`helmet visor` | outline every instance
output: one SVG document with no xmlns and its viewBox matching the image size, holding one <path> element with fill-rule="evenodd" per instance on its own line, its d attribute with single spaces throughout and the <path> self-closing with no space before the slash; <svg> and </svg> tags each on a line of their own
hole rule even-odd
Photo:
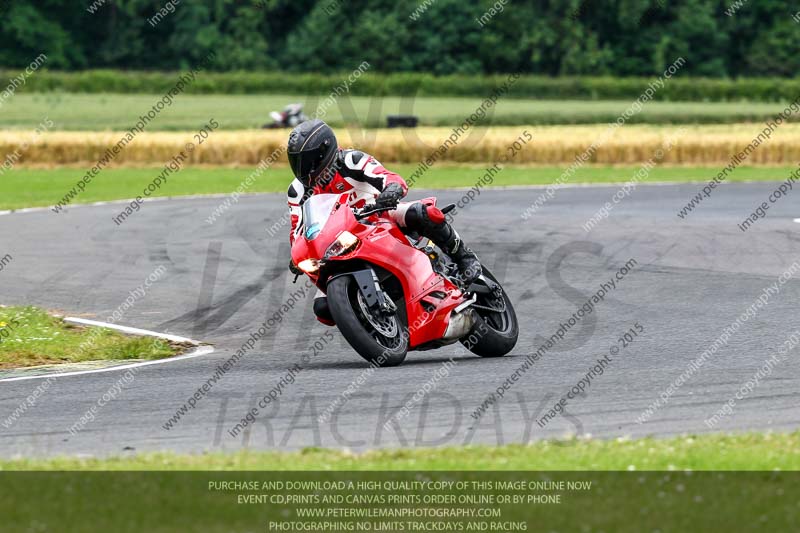
<svg viewBox="0 0 800 533">
<path fill-rule="evenodd" d="M 317 177 L 323 169 L 321 167 L 326 151 L 325 146 L 314 149 L 297 152 L 289 152 L 288 157 L 290 165 L 295 176 L 303 182 L 307 182 Z"/>
</svg>

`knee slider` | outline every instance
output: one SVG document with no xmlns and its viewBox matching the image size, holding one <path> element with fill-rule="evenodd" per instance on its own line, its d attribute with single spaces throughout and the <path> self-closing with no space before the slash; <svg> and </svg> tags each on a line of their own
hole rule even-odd
<svg viewBox="0 0 800 533">
<path fill-rule="evenodd" d="M 427 206 L 426 210 L 428 219 L 433 223 L 437 225 L 440 225 L 444 223 L 446 219 L 444 214 L 438 207 L 434 206 Z"/>
</svg>

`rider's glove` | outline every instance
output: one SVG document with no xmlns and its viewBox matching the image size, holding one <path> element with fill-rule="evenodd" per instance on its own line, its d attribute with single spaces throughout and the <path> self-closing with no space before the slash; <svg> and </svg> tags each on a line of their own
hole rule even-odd
<svg viewBox="0 0 800 533">
<path fill-rule="evenodd" d="M 295 275 L 298 276 L 303 274 L 304 272 L 297 267 L 291 259 L 290 258 L 289 268 L 290 272 Z"/>
<path fill-rule="evenodd" d="M 396 183 L 389 183 L 384 189 L 377 198 L 375 202 L 376 207 L 380 208 L 389 207 L 396 207 L 401 199 L 404 195 L 404 191 L 400 185 Z"/>
</svg>

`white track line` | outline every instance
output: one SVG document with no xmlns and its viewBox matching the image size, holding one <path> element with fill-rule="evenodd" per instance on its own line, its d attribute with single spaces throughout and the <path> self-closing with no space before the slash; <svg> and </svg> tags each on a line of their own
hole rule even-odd
<svg viewBox="0 0 800 533">
<path fill-rule="evenodd" d="M 74 317 L 64 317 L 63 322 L 99 327 L 116 330 L 130 335 L 147 336 L 165 339 L 173 342 L 182 344 L 187 343 L 197 346 L 201 343 L 188 338 L 175 335 L 167 334 L 136 328 L 124 326 L 103 322 Z"/>
<path fill-rule="evenodd" d="M 796 223 L 800 223 L 800 218 L 796 218 L 792 220 L 795 222 Z"/>
<path fill-rule="evenodd" d="M 224 194 L 221 193 L 217 194 L 195 195 L 189 195 L 170 197 L 152 197 L 148 198 L 148 202 L 153 201 L 161 202 L 159 201 L 202 199 L 222 199 L 231 196 L 231 193 Z M 121 199 L 119 200 L 102 201 L 96 202 L 71 204 L 63 208 L 60 214 L 66 212 L 71 209 L 110 205 L 122 205 L 129 204 L 136 199 Z M 9 210 L 0 210 L 0 216 L 4 215 L 52 211 L 52 206 L 43 206 L 39 207 L 31 207 Z M 280 194 L 278 193 L 245 193 L 240 196 L 251 196 L 259 194 Z"/>
<path fill-rule="evenodd" d="M 197 347 L 190 352 L 176 357 L 118 365 L 104 368 L 76 371 L 56 372 L 0 379 L 0 383 L 7 382 L 74 376 L 117 371 L 140 367 L 162 364 L 194 358 L 215 352 L 213 346 L 203 345 L 191 339 L 174 335 L 166 334 L 108 323 L 72 317 L 66 317 L 63 321 L 112 329 L 133 335 L 156 337 L 178 343 L 188 343 Z"/>
</svg>

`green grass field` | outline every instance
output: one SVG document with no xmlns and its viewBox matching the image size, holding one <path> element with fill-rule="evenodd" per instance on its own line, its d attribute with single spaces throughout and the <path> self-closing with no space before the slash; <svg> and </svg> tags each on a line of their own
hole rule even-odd
<svg viewBox="0 0 800 533">
<path fill-rule="evenodd" d="M 14 169 L 0 177 L 0 209 L 17 209 L 25 207 L 54 205 L 86 173 L 84 168 L 61 168 L 52 170 L 34 169 Z M 229 193 L 235 190 L 251 172 L 253 168 L 211 168 L 187 167 L 171 177 L 166 185 L 156 192 L 154 196 L 177 196 L 195 194 Z M 77 198 L 76 203 L 86 203 L 136 197 L 161 169 L 157 168 L 104 169 Z M 474 186 L 485 172 L 483 166 L 442 166 L 434 168 L 417 180 L 414 189 L 426 189 L 468 187 Z M 508 166 L 494 177 L 493 186 L 543 185 L 553 183 L 564 169 L 557 167 L 534 167 Z M 585 166 L 577 171 L 569 183 L 622 183 L 630 180 L 638 167 L 605 167 Z M 646 181 L 664 182 L 707 181 L 719 171 L 715 168 L 662 167 L 653 169 Z M 285 192 L 291 180 L 291 172 L 288 167 L 276 167 L 266 171 L 246 192 Z M 783 181 L 791 173 L 791 167 L 741 167 L 729 181 L 761 180 Z M 403 176 L 409 176 L 415 167 L 408 165 L 388 165 Z M 411 198 L 421 195 L 412 189 Z"/>
<path fill-rule="evenodd" d="M 105 360 L 157 359 L 173 356 L 177 351 L 163 340 L 143 337 L 127 337 L 109 329 L 76 327 L 68 324 L 40 309 L 29 307 L 0 307 L 0 369 L 16 368 L 50 364 L 84 362 L 88 361 Z"/>
<path fill-rule="evenodd" d="M 707 531 L 797 531 L 799 490 L 797 480 L 800 439 L 796 434 L 685 437 L 659 440 L 542 442 L 525 446 L 479 447 L 377 451 L 359 455 L 313 449 L 295 453 L 255 452 L 193 456 L 147 454 L 115 459 L 33 459 L 0 462 L 0 513 L 3 531 L 166 533 L 196 531 L 219 533 L 270 531 L 381 531 L 387 533 L 417 531 L 601 531 L 625 533 Z M 384 518 L 383 510 L 497 509 L 492 519 L 482 520 L 455 514 L 402 514 L 403 518 Z M 445 481 L 444 489 L 405 488 L 398 483 L 417 481 Z M 391 502 L 388 497 L 419 494 L 419 503 Z M 492 503 L 474 503 L 460 497 L 492 494 Z M 562 483 L 561 489 L 533 488 L 531 482 Z M 336 514 L 313 515 L 301 511 L 335 509 Z M 538 502 L 530 497 L 557 496 L 558 502 Z M 583 488 L 568 487 L 572 481 Z"/>
<path fill-rule="evenodd" d="M 204 470 L 296 470 L 300 471 L 331 470 L 353 471 L 358 470 L 480 470 L 583 471 L 671 470 L 790 471 L 800 470 L 800 432 L 786 434 L 758 433 L 734 435 L 713 434 L 662 439 L 608 440 L 577 440 L 541 441 L 526 445 L 449 447 L 445 448 L 419 448 L 371 451 L 361 454 L 333 450 L 309 449 L 298 452 L 248 451 L 199 455 L 180 455 L 168 453 L 141 454 L 127 457 L 0 460 L 0 470 Z"/>
<path fill-rule="evenodd" d="M 41 93 L 16 94 L 5 104 L 0 118 L 0 128 L 33 129 L 46 117 L 54 122 L 53 130 L 127 130 L 160 99 L 161 95 Z M 257 128 L 270 121 L 268 112 L 282 109 L 288 103 L 303 102 L 307 114 L 314 114 L 321 98 L 295 95 L 181 95 L 148 127 L 148 131 L 167 130 L 192 130 L 200 127 L 214 117 L 224 129 L 242 129 Z M 401 113 L 419 115 L 422 125 L 441 126 L 461 124 L 480 104 L 481 98 L 437 97 L 419 97 L 414 100 L 397 97 L 376 98 L 353 97 L 329 108 L 323 118 L 337 128 L 347 123 L 371 127 L 385 127 L 385 115 Z M 490 123 L 497 125 L 576 124 L 605 123 L 614 121 L 631 105 L 631 101 L 561 101 L 505 99 L 498 102 Z M 689 102 L 647 102 L 640 113 L 630 117 L 629 123 L 727 123 L 764 120 L 786 107 L 782 104 L 741 102 L 721 103 Z"/>
</svg>

